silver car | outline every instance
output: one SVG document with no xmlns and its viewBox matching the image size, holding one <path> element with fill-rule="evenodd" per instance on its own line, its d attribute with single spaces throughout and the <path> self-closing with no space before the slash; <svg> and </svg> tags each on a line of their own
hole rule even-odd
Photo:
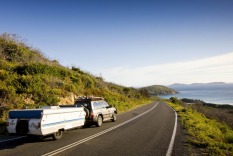
<svg viewBox="0 0 233 156">
<path fill-rule="evenodd" d="M 99 127 L 102 125 L 103 121 L 111 120 L 111 121 L 115 122 L 116 120 L 117 109 L 108 104 L 103 98 L 99 97 L 90 97 L 86 98 L 78 98 L 75 102 L 75 106 L 78 107 L 84 107 L 84 111 L 86 112 L 86 117 L 85 124 L 86 126 L 95 124 L 98 128 Z"/>
</svg>

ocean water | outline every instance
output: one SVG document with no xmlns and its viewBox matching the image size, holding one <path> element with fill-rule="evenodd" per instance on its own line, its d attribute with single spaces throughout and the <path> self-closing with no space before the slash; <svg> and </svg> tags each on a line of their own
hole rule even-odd
<svg viewBox="0 0 233 156">
<path fill-rule="evenodd" d="M 204 101 L 208 103 L 223 104 L 228 104 L 233 105 L 233 87 L 219 88 L 211 87 L 213 88 L 195 88 L 177 89 L 179 92 L 179 94 L 169 95 L 159 96 L 162 98 L 168 99 L 171 97 L 176 97 L 180 99 L 183 98 L 198 99 Z"/>
</svg>

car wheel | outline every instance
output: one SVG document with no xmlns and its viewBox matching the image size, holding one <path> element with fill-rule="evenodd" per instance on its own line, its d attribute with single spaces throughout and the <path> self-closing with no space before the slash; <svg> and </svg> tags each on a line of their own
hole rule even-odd
<svg viewBox="0 0 233 156">
<path fill-rule="evenodd" d="M 59 131 L 54 133 L 53 135 L 53 139 L 56 140 L 61 139 L 63 134 L 63 132 L 64 131 L 60 130 Z"/>
<path fill-rule="evenodd" d="M 115 122 L 117 119 L 115 111 L 112 115 L 112 120 L 111 118 L 112 122 Z"/>
<path fill-rule="evenodd" d="M 102 116 L 99 115 L 97 119 L 97 121 L 96 126 L 99 127 L 102 125 L 103 121 L 103 120 Z"/>
</svg>

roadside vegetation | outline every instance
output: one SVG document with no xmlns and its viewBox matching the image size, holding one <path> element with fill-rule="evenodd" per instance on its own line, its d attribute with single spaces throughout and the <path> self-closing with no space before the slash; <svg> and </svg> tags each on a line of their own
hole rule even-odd
<svg viewBox="0 0 233 156">
<path fill-rule="evenodd" d="M 215 113 L 209 116 L 205 115 L 205 106 L 198 105 L 187 104 L 178 99 L 174 97 L 173 96 L 170 100 L 166 100 L 167 103 L 177 111 L 179 117 L 180 117 L 183 127 L 187 129 L 188 135 L 188 142 L 193 148 L 199 150 L 200 154 L 197 153 L 197 155 L 217 155 L 215 156 L 224 155 L 233 155 L 233 131 L 229 124 L 223 121 L 218 120 Z M 210 114 L 211 110 L 209 109 L 207 114 Z M 194 152 L 193 155 L 196 155 Z"/>
<path fill-rule="evenodd" d="M 185 103 L 191 103 L 191 105 L 188 105 L 193 109 L 199 112 L 200 113 L 204 114 L 207 118 L 214 119 L 224 124 L 226 124 L 232 128 L 233 130 L 233 106 L 231 105 L 220 105 L 207 103 L 203 101 L 199 100 L 185 99 L 180 99 Z"/>
<path fill-rule="evenodd" d="M 75 98 L 82 96 L 100 96 L 105 98 L 108 103 L 113 105 L 117 108 L 119 112 L 125 111 L 141 104 L 149 103 L 152 100 L 150 100 L 148 91 L 144 89 L 138 89 L 121 86 L 113 83 L 105 82 L 103 78 L 83 71 L 79 68 L 74 66 L 70 67 L 65 67 L 59 64 L 58 60 L 51 60 L 45 57 L 43 53 L 39 50 L 29 46 L 19 37 L 16 35 L 3 33 L 5 34 L 0 35 L 0 125 L 4 125 L 7 118 L 8 111 L 12 109 L 33 108 L 37 108 L 46 105 L 72 104 Z M 5 129 L 0 128 L 0 133 Z M 77 56 L 77 60 L 82 59 Z"/>
</svg>

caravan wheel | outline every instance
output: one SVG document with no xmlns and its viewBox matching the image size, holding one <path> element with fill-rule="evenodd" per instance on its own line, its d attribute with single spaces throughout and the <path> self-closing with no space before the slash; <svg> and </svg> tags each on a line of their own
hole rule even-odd
<svg viewBox="0 0 233 156">
<path fill-rule="evenodd" d="M 53 135 L 53 139 L 56 140 L 61 139 L 63 134 L 63 132 L 64 131 L 60 130 L 59 131 L 54 133 Z"/>
</svg>

